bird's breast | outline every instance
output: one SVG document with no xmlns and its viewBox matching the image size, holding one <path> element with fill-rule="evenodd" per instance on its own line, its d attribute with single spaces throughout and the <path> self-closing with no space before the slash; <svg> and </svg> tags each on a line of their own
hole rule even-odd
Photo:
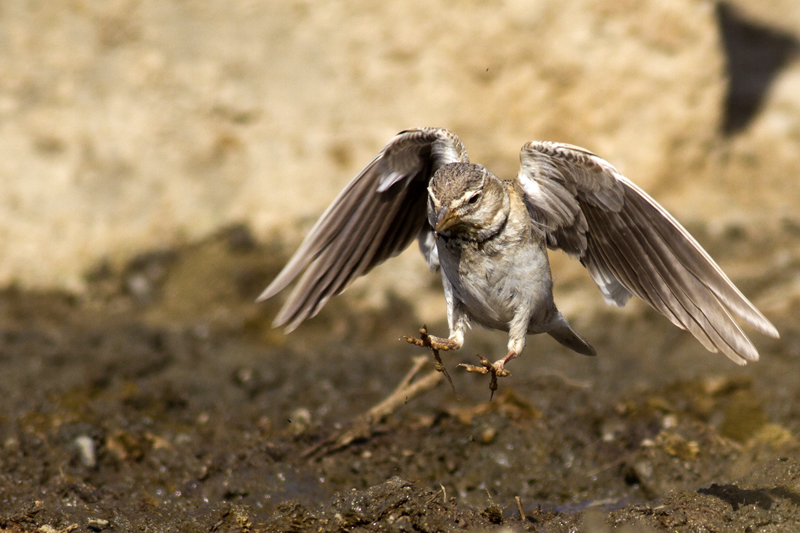
<svg viewBox="0 0 800 533">
<path fill-rule="evenodd" d="M 509 324 L 517 313 L 523 312 L 533 316 L 544 315 L 552 305 L 552 282 L 547 253 L 543 244 L 528 238 L 514 238 L 512 234 L 497 242 L 477 243 L 468 241 L 438 240 L 440 264 L 444 274 L 453 287 L 454 297 L 464 305 L 473 320 L 487 327 L 507 331 Z"/>
</svg>

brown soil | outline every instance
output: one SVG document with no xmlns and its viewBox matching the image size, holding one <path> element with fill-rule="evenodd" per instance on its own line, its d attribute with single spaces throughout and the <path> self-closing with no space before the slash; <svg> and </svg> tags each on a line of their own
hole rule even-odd
<svg viewBox="0 0 800 533">
<path fill-rule="evenodd" d="M 402 301 L 395 301 L 382 313 L 353 313 L 347 296 L 333 300 L 320 316 L 287 337 L 268 326 L 279 302 L 256 305 L 252 301 L 286 259 L 280 244 L 259 245 L 244 227 L 232 228 L 195 245 L 142 255 L 120 272 L 102 264 L 89 277 L 91 291 L 84 297 L 6 289 L 0 295 L 0 529 L 12 531 L 446 531 L 463 529 L 549 531 L 606 531 L 627 526 L 627 531 L 800 531 L 800 385 L 795 377 L 800 353 L 794 305 L 774 319 L 783 336 L 778 342 L 753 335 L 763 360 L 741 369 L 717 354 L 708 354 L 688 335 L 640 305 L 625 313 L 608 307 L 571 320 L 599 351 L 598 358 L 579 357 L 540 337 L 532 337 L 524 357 L 514 363 L 491 402 L 486 378 L 459 373 L 455 363 L 470 361 L 476 351 L 495 356 L 505 344 L 503 335 L 473 330 L 462 353 L 443 355 L 454 381 L 455 393 L 445 382 L 388 417 L 371 436 L 329 454 L 304 454 L 342 429 L 393 389 L 422 350 L 397 340 L 421 325 Z M 725 232 L 711 248 L 717 259 L 755 265 L 775 247 L 789 247 L 796 237 L 788 228 L 757 245 L 746 230 Z M 798 270 L 797 259 L 778 266 L 735 270 L 754 274 L 734 279 L 750 297 L 771 293 Z M 560 291 L 584 291 L 587 299 L 601 300 L 589 284 Z M 429 324 L 431 332 L 446 332 L 445 324 Z M 705 244 L 702 228 L 693 228 Z"/>
</svg>

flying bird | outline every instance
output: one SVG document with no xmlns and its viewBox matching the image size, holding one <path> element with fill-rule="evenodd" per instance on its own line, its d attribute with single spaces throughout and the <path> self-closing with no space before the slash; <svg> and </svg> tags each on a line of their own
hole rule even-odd
<svg viewBox="0 0 800 533">
<path fill-rule="evenodd" d="M 662 206 L 603 159 L 580 147 L 555 142 L 531 141 L 520 150 L 520 171 L 513 180 L 500 179 L 480 164 L 470 164 L 465 147 L 455 134 L 439 127 L 405 130 L 391 139 L 378 155 L 350 182 L 321 216 L 286 266 L 259 297 L 259 302 L 273 296 L 300 277 L 272 324 L 291 330 L 320 311 L 327 301 L 377 265 L 405 250 L 415 239 L 430 268 L 441 273 L 450 332 L 447 338 L 428 335 L 424 327 L 419 338 L 408 337 L 409 342 L 433 349 L 440 370 L 439 350 L 461 349 L 467 329 L 474 324 L 508 332 L 508 354 L 492 364 L 480 355 L 481 365 L 464 365 L 468 371 L 491 375 L 491 392 L 497 388 L 497 378 L 509 375 L 505 365 L 523 352 L 528 334 L 546 333 L 563 345 L 584 355 L 596 355 L 594 348 L 571 327 L 556 307 L 547 249 L 563 250 L 585 267 L 607 303 L 622 306 L 635 294 L 680 328 L 690 331 L 710 352 L 721 351 L 738 365 L 759 359 L 758 352 L 733 317 L 776 339 L 778 330 L 743 295 L 691 235 Z"/>
</svg>

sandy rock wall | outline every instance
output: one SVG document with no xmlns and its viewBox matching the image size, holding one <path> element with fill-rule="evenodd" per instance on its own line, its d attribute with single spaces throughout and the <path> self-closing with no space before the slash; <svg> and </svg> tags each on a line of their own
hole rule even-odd
<svg viewBox="0 0 800 533">
<path fill-rule="evenodd" d="M 719 135 L 726 83 L 725 60 L 714 3 L 703 0 L 585 0 L 480 2 L 414 1 L 379 3 L 357 0 L 335 2 L 279 1 L 184 2 L 179 0 L 103 1 L 34 3 L 8 0 L 0 10 L 0 286 L 15 282 L 28 287 L 65 287 L 80 291 L 85 272 L 102 259 L 121 261 L 140 251 L 197 238 L 231 222 L 247 222 L 263 240 L 277 235 L 293 246 L 334 195 L 397 131 L 408 127 L 430 125 L 449 127 L 462 137 L 474 161 L 484 163 L 502 177 L 516 174 L 520 145 L 533 138 L 570 142 L 591 148 L 662 200 L 682 218 L 713 220 L 730 208 L 763 214 L 770 202 L 788 206 L 787 175 L 798 168 L 796 144 L 800 106 L 797 69 L 780 78 L 756 123 L 730 144 Z M 390 278 L 410 292 L 430 282 L 414 275 L 425 268 L 414 254 L 405 254 L 393 268 L 379 269 L 372 283 Z M 769 186 L 769 193 L 739 195 L 738 184 L 749 183 L 754 167 Z M 698 199 L 723 184 L 733 191 L 708 205 Z"/>
</svg>

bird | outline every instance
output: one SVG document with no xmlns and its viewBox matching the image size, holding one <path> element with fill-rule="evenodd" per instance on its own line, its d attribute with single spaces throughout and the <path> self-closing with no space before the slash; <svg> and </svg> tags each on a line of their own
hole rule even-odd
<svg viewBox="0 0 800 533">
<path fill-rule="evenodd" d="M 423 325 L 419 338 L 407 336 L 408 342 L 433 350 L 438 370 L 443 370 L 438 352 L 462 348 L 468 328 L 478 325 L 508 333 L 507 355 L 493 363 L 479 355 L 480 365 L 462 364 L 467 371 L 491 375 L 491 394 L 497 389 L 497 378 L 510 375 L 505 366 L 524 351 L 527 334 L 547 334 L 576 353 L 593 356 L 597 351 L 575 331 L 555 306 L 548 250 L 561 250 L 584 265 L 606 303 L 622 307 L 634 294 L 680 328 L 688 331 L 711 352 L 721 351 L 737 365 L 758 360 L 759 354 L 734 317 L 770 337 L 779 338 L 778 330 L 736 287 L 704 249 L 668 211 L 605 160 L 582 147 L 549 141 L 530 141 L 520 150 L 520 170 L 514 179 L 501 179 L 481 165 L 470 162 L 462 141 L 449 129 L 427 127 L 402 131 L 345 187 L 314 225 L 290 260 L 258 298 L 258 302 L 271 298 L 300 277 L 274 319 L 273 326 L 292 331 L 305 320 L 317 314 L 330 298 L 342 292 L 357 278 L 406 249 L 415 239 L 430 269 L 441 273 L 450 336 L 430 336 Z"/>
</svg>

